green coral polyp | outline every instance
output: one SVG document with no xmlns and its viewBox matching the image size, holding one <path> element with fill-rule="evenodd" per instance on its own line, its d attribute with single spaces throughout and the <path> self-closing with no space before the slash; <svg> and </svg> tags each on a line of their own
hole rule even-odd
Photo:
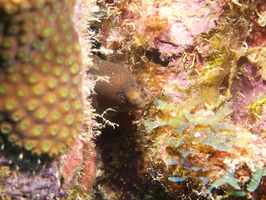
<svg viewBox="0 0 266 200">
<path fill-rule="evenodd" d="M 59 34 L 58 36 L 57 34 L 53 36 L 52 39 L 53 42 L 56 43 L 59 41 Z"/>
<path fill-rule="evenodd" d="M 75 98 L 77 97 L 77 92 L 76 91 L 72 91 L 71 93 L 70 91 L 70 97 L 74 99 Z"/>
<path fill-rule="evenodd" d="M 69 134 L 70 133 L 66 130 L 65 129 L 62 133 L 63 138 L 64 137 L 67 137 Z"/>
<path fill-rule="evenodd" d="M 45 27 L 42 33 L 41 33 L 43 37 L 48 37 L 52 34 L 53 30 L 52 27 Z"/>
<path fill-rule="evenodd" d="M 22 117 L 18 114 L 15 114 L 12 116 L 12 120 L 16 122 L 18 122 L 21 118 Z"/>
<path fill-rule="evenodd" d="M 14 76 L 11 76 L 11 81 L 13 82 L 17 82 L 19 79 L 20 78 L 16 75 L 12 75 Z"/>
<path fill-rule="evenodd" d="M 63 45 L 58 45 L 56 48 L 57 52 L 61 53 L 61 51 L 62 53 L 64 48 Z"/>
<path fill-rule="evenodd" d="M 37 105 L 36 103 L 32 102 L 33 103 L 28 103 L 28 106 L 27 107 L 29 111 L 32 111 L 36 109 Z"/>
<path fill-rule="evenodd" d="M 56 135 L 58 133 L 58 129 L 54 128 L 50 131 L 51 135 Z"/>
<path fill-rule="evenodd" d="M 48 152 L 49 151 L 51 147 L 50 144 L 44 144 L 42 147 L 42 148 L 44 152 Z"/>
<path fill-rule="evenodd" d="M 21 30 L 25 33 L 29 32 L 31 29 L 30 24 L 25 24 L 24 27 L 23 25 Z"/>
<path fill-rule="evenodd" d="M 68 58 L 66 61 L 68 65 L 72 65 L 73 65 L 74 61 L 73 58 Z M 72 69 L 73 66 L 71 66 L 70 70 L 71 69 Z M 75 68 L 75 67 L 74 66 L 74 68 Z"/>
<path fill-rule="evenodd" d="M 60 77 L 60 78 L 62 82 L 67 82 L 69 80 L 69 76 L 66 74 L 65 74 Z"/>
<path fill-rule="evenodd" d="M 66 149 L 65 147 L 61 147 L 60 150 L 61 153 L 63 153 L 67 150 Z"/>
<path fill-rule="evenodd" d="M 14 109 L 15 105 L 14 102 L 10 101 L 6 102 L 6 105 L 5 106 L 7 110 L 11 110 Z"/>
<path fill-rule="evenodd" d="M 15 26 L 11 27 L 13 26 L 10 26 L 7 31 L 8 34 L 13 35 L 17 34 L 18 32 L 18 28 Z M 0 32 L 1 32 L 1 31 L 0 30 Z"/>
<path fill-rule="evenodd" d="M 79 83 L 79 79 L 77 78 L 73 78 L 72 80 L 73 84 L 78 84 Z"/>
<path fill-rule="evenodd" d="M 61 28 L 64 30 L 66 30 L 68 26 L 66 23 L 62 23 L 64 24 L 61 24 Z"/>
<path fill-rule="evenodd" d="M 7 52 L 3 52 L 0 56 L 0 57 L 3 61 L 7 61 L 11 59 L 9 58 L 12 58 L 12 55 L 11 55 Z"/>
<path fill-rule="evenodd" d="M 80 131 L 82 130 L 82 126 L 81 125 L 77 125 L 77 130 Z M 79 132 L 74 133 L 77 135 L 78 133 Z"/>
<path fill-rule="evenodd" d="M 6 134 L 10 133 L 12 129 L 10 128 L 12 128 L 10 124 L 6 123 L 0 125 L 2 133 L 5 134 Z"/>
<path fill-rule="evenodd" d="M 41 119 L 45 118 L 47 114 L 47 112 L 43 111 L 39 113 L 38 118 Z"/>
<path fill-rule="evenodd" d="M 34 58 L 33 60 L 34 64 L 39 64 L 40 62 L 40 58 Z"/>
<path fill-rule="evenodd" d="M 48 87 L 50 88 L 54 88 L 56 85 L 56 81 L 54 80 L 50 80 L 48 83 Z"/>
<path fill-rule="evenodd" d="M 42 133 L 42 129 L 40 128 L 35 128 L 34 130 L 34 134 L 37 136 L 41 134 Z"/>
<path fill-rule="evenodd" d="M 52 104 L 55 102 L 56 98 L 55 96 L 50 96 L 48 100 L 49 103 Z"/>
<path fill-rule="evenodd" d="M 25 95 L 25 91 L 23 89 L 19 89 L 17 92 L 20 97 L 23 97 Z"/>
<path fill-rule="evenodd" d="M 5 41 L 4 41 L 2 45 L 4 48 L 8 48 L 12 46 L 11 43 L 12 42 L 7 40 Z"/>
<path fill-rule="evenodd" d="M 48 48 L 49 47 L 45 44 L 41 44 L 40 47 L 38 43 L 38 45 L 40 50 L 42 51 L 46 51 Z"/>
<path fill-rule="evenodd" d="M 76 50 L 80 51 L 81 49 L 81 47 L 79 43 L 77 42 L 75 42 L 74 45 L 75 50 Z"/>
<path fill-rule="evenodd" d="M 68 104 L 65 104 L 63 107 L 64 110 L 67 111 L 71 108 L 70 107 Z"/>
<path fill-rule="evenodd" d="M 70 34 L 66 34 L 65 37 L 66 40 L 71 40 L 71 35 Z"/>
<path fill-rule="evenodd" d="M 29 55 L 27 56 L 23 56 L 22 61 L 26 63 L 30 61 L 31 61 L 31 56 Z"/>
<path fill-rule="evenodd" d="M 37 23 L 35 26 L 35 31 L 39 31 L 41 28 L 41 24 Z M 33 20 L 37 22 L 39 19 L 40 21 L 39 17 L 34 17 Z"/>
<path fill-rule="evenodd" d="M 38 95 L 42 94 L 42 89 L 40 88 L 35 88 L 34 90 L 34 94 Z"/>
<path fill-rule="evenodd" d="M 72 74 L 74 74 L 78 72 L 79 71 L 79 67 L 76 65 L 72 65 L 74 66 L 71 66 L 70 70 Z M 73 64 L 73 61 L 72 62 Z"/>
<path fill-rule="evenodd" d="M 78 135 L 78 131 L 77 130 L 81 131 L 79 130 L 82 130 L 78 128 L 78 129 L 74 131 L 73 130 L 73 135 L 76 137 Z M 69 144 L 70 146 L 72 143 L 72 141 L 70 141 Z M 80 126 L 79 126 L 80 128 L 82 127 Z"/>
<path fill-rule="evenodd" d="M 70 125 L 74 122 L 74 121 L 73 117 L 68 117 L 66 121 L 67 124 Z"/>
<path fill-rule="evenodd" d="M 29 128 L 29 125 L 26 123 L 22 123 L 21 125 L 21 129 L 24 129 L 25 130 Z"/>
<path fill-rule="evenodd" d="M 33 144 L 31 143 L 27 143 L 25 146 L 26 151 L 27 150 L 31 150 L 33 148 Z"/>
<path fill-rule="evenodd" d="M 48 15 L 48 20 L 51 21 L 55 20 L 55 16 L 51 15 L 49 17 Z"/>
<path fill-rule="evenodd" d="M 46 54 L 45 52 L 45 57 L 47 60 L 51 60 L 53 58 L 53 54 L 51 52 L 47 52 Z"/>
<path fill-rule="evenodd" d="M 17 55 L 19 59 L 20 58 L 23 58 L 26 54 L 27 53 L 23 50 L 20 50 Z"/>
<path fill-rule="evenodd" d="M 8 137 L 8 141 L 12 143 L 14 143 L 16 141 L 16 137 Z"/>
<path fill-rule="evenodd" d="M 76 110 L 77 109 L 81 109 L 82 105 L 81 106 L 80 102 L 77 102 L 74 104 Z"/>
<path fill-rule="evenodd" d="M 23 74 L 28 75 L 30 72 L 30 68 L 29 67 L 25 67 L 22 72 Z"/>
<path fill-rule="evenodd" d="M 73 52 L 72 51 L 72 50 L 71 46 L 67 46 L 66 48 L 66 52 L 69 53 Z"/>
<path fill-rule="evenodd" d="M 58 76 L 62 73 L 62 69 L 61 68 L 57 68 L 55 71 L 55 75 Z"/>
<path fill-rule="evenodd" d="M 16 71 L 16 67 L 14 66 L 12 66 L 8 68 L 8 72 L 11 73 L 15 73 Z"/>
<path fill-rule="evenodd" d="M 67 90 L 62 90 L 60 94 L 61 94 L 61 96 L 65 98 L 66 96 L 67 98 L 68 92 Z"/>
<path fill-rule="evenodd" d="M 36 76 L 33 75 L 29 77 L 29 82 L 32 83 L 36 83 L 37 79 Z"/>
<path fill-rule="evenodd" d="M 5 94 L 6 92 L 7 91 L 5 86 L 0 86 L 0 94 Z"/>
<path fill-rule="evenodd" d="M 65 15 L 63 14 L 59 14 L 59 18 L 60 20 L 64 20 L 65 19 Z"/>
<path fill-rule="evenodd" d="M 55 120 L 59 119 L 60 115 L 59 113 L 54 113 L 52 117 L 53 117 L 54 121 Z"/>
<path fill-rule="evenodd" d="M 64 59 L 61 57 L 57 57 L 56 60 L 57 65 L 58 64 L 62 64 Z"/>
<path fill-rule="evenodd" d="M 22 35 L 24 36 L 20 36 L 19 39 L 20 44 L 26 44 L 29 40 L 29 36 L 27 35 Z"/>
</svg>

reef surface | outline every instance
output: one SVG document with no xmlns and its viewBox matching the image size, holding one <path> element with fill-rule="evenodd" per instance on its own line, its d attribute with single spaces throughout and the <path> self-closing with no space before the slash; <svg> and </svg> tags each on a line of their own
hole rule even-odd
<svg viewBox="0 0 266 200">
<path fill-rule="evenodd" d="M 74 7 L 73 1 L 63 1 L 39 1 L 30 9 L 26 6 L 23 11 L 36 11 L 46 4 L 57 6 L 64 3 L 76 11 L 75 15 L 68 16 L 68 23 L 60 23 L 59 28 L 75 28 L 72 22 L 80 27 L 79 35 L 62 32 L 63 37 L 75 51 L 73 57 L 69 56 L 68 48 L 62 49 L 59 43 L 50 42 L 46 45 L 38 46 L 38 52 L 43 50 L 49 54 L 30 53 L 37 47 L 27 32 L 32 27 L 27 24 L 21 27 L 1 20 L 1 57 L 0 94 L 6 99 L 0 103 L 2 147 L 0 153 L 1 181 L 0 194 L 5 198 L 31 198 L 100 199 L 189 199 L 265 199 L 266 151 L 265 141 L 266 131 L 266 69 L 265 64 L 266 40 L 266 1 L 244 0 L 223 0 L 219 1 L 205 0 L 168 0 L 156 1 L 152 0 L 112 1 L 81 1 L 78 7 Z M 143 111 L 112 114 L 108 117 L 94 113 L 91 107 L 91 97 L 94 83 L 91 76 L 84 72 L 91 62 L 90 53 L 101 53 L 108 60 L 125 67 L 134 75 L 144 90 L 148 104 Z M 65 101 L 72 104 L 72 91 L 79 92 L 75 95 L 82 106 L 56 106 L 51 111 L 51 117 L 47 118 L 45 129 L 49 130 L 49 123 L 59 122 L 62 127 L 68 126 L 71 142 L 61 143 L 61 134 L 52 134 L 56 142 L 59 137 L 58 148 L 50 144 L 38 145 L 36 135 L 34 141 L 29 142 L 30 132 L 19 131 L 17 138 L 11 137 L 13 129 L 18 126 L 13 115 L 17 108 L 30 113 L 43 105 L 38 99 L 33 101 L 29 98 L 42 92 L 59 104 L 67 91 L 71 93 Z M 30 51 L 26 50 L 27 55 L 34 55 L 29 67 L 42 62 L 45 55 L 49 56 L 59 55 L 65 62 L 60 64 L 69 66 L 60 71 L 48 67 L 40 68 L 42 74 L 47 70 L 53 72 L 48 81 L 42 80 L 47 85 L 37 84 L 39 72 L 35 67 L 33 77 L 24 73 L 29 72 L 8 64 L 4 65 L 10 58 L 19 64 L 28 62 L 24 54 L 18 54 L 12 44 L 18 45 L 31 44 Z M 27 88 L 36 83 L 37 90 L 32 89 L 27 97 L 26 106 L 16 102 L 13 95 L 22 94 L 14 83 L 23 79 Z M 0 1 L 1 13 L 7 19 L 15 13 L 23 13 L 11 7 L 22 1 Z M 38 38 L 56 40 L 49 34 L 57 29 L 53 27 L 47 29 L 46 23 L 37 24 Z M 41 13 L 49 19 L 64 18 L 59 12 L 51 17 L 47 15 L 49 9 L 44 9 Z M 62 60 L 55 59 L 47 63 L 57 67 Z M 40 154 L 49 154 L 55 157 L 32 155 L 30 151 Z M 102 118 L 103 124 L 95 122 L 95 115 Z M 68 108 L 65 121 L 59 117 Z M 69 88 L 62 91 L 64 80 L 68 83 Z M 36 123 L 34 115 L 30 115 L 31 123 Z M 31 129 L 35 135 L 42 129 Z M 77 76 L 82 77 L 82 82 L 77 82 Z M 31 1 L 24 1 L 25 5 L 31 5 Z M 19 27 L 18 37 L 13 37 Z M 64 77 L 55 78 L 58 73 Z M 56 110 L 63 108 L 57 115 Z M 83 118 L 82 128 L 79 127 Z M 8 36 L 7 41 L 2 39 Z"/>
<path fill-rule="evenodd" d="M 121 154 L 122 144 L 120 151 L 109 153 L 105 152 L 102 156 L 109 160 L 109 164 L 104 161 L 104 167 L 108 174 L 103 174 L 104 179 L 97 183 L 103 188 L 103 196 L 111 196 L 115 198 L 158 198 L 162 193 L 166 199 L 192 199 L 196 198 L 205 199 L 264 199 L 266 155 L 265 136 L 265 101 L 266 89 L 264 57 L 265 45 L 265 1 L 254 1 L 250 0 L 236 1 L 225 0 L 221 1 L 197 0 L 183 1 L 179 0 L 171 1 L 111 1 L 99 2 L 99 7 L 107 13 L 98 27 L 102 45 L 101 50 L 106 53 L 109 60 L 117 62 L 126 63 L 140 82 L 147 96 L 148 105 L 141 117 L 136 120 L 134 127 L 138 126 L 131 137 L 132 130 L 126 124 L 126 120 L 120 120 L 121 132 L 130 138 L 119 137 L 133 146 L 132 152 L 125 151 Z M 125 171 L 134 165 L 136 174 L 140 179 L 128 178 L 131 171 Z M 103 139 L 104 147 L 116 144 Z M 122 155 L 130 160 L 116 161 Z M 118 182 L 115 176 L 119 177 L 124 183 Z M 112 49 L 112 53 L 108 54 L 108 49 Z M 108 134 L 117 133 L 109 130 Z M 121 167 L 121 161 L 125 166 Z M 139 188 L 145 188 L 144 192 Z"/>
</svg>

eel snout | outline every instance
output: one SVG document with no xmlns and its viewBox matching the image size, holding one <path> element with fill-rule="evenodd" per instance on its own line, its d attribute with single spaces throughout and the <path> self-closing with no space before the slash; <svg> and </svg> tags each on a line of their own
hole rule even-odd
<svg viewBox="0 0 266 200">
<path fill-rule="evenodd" d="M 144 108 L 146 104 L 143 93 L 141 90 L 140 86 L 136 83 L 126 90 L 125 95 L 127 102 L 128 106 L 129 106 L 136 110 L 140 109 L 144 109 Z"/>
</svg>

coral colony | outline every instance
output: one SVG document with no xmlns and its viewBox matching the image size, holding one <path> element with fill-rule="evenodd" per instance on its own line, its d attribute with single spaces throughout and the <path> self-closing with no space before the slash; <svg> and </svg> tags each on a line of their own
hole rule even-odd
<svg viewBox="0 0 266 200">
<path fill-rule="evenodd" d="M 0 134 L 1 140 L 0 163 L 0 198 L 15 199 L 50 199 L 57 197 L 66 196 L 78 169 L 80 170 L 84 155 L 93 160 L 88 153 L 83 153 L 90 148 L 83 148 L 77 136 L 81 129 L 83 110 L 81 87 L 81 76 L 82 62 L 81 49 L 78 36 L 73 21 L 74 6 L 76 2 L 74 0 L 46 1 L 24 0 L 20 1 L 14 0 L 0 0 L 0 109 Z M 70 146 L 74 149 L 62 155 Z"/>
<path fill-rule="evenodd" d="M 74 29 L 74 25 L 70 23 L 72 20 L 74 1 L 53 1 L 49 3 L 42 1 L 29 1 L 7 1 L 0 2 L 1 10 L 1 77 L 0 81 L 1 115 L 3 116 L 0 123 L 0 131 L 2 136 L 10 142 L 22 147 L 39 155 L 45 153 L 55 155 L 65 151 L 66 147 L 70 145 L 80 129 L 82 117 L 82 108 L 80 84 L 80 73 L 81 64 L 80 47 L 78 41 L 78 36 Z"/>
</svg>

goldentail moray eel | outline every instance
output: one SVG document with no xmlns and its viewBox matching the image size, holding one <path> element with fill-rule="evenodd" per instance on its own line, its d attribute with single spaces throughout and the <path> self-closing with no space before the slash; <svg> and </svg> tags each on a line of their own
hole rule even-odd
<svg viewBox="0 0 266 200">
<path fill-rule="evenodd" d="M 101 76 L 106 77 L 106 80 L 98 79 L 94 88 L 96 94 L 93 98 L 93 103 L 94 107 L 98 110 L 103 110 L 107 108 L 114 108 L 118 111 L 126 111 L 139 110 L 144 108 L 146 104 L 143 93 L 140 86 L 138 84 L 135 77 L 131 74 L 124 68 L 114 63 L 100 59 L 97 55 L 93 55 L 93 66 L 89 69 L 89 73 L 97 77 Z"/>
</svg>

